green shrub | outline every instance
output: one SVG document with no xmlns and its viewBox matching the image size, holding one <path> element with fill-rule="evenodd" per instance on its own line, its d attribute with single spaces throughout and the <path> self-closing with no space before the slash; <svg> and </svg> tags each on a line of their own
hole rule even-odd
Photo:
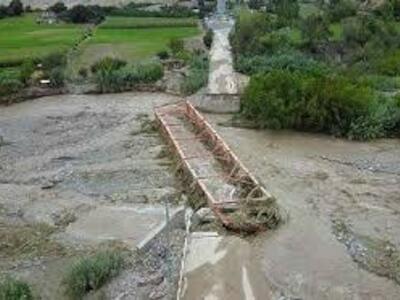
<svg viewBox="0 0 400 300">
<path fill-rule="evenodd" d="M 54 68 L 48 73 L 50 82 L 50 87 L 57 88 L 62 87 L 64 84 L 65 75 L 64 72 L 64 68 L 60 67 L 55 67 L 57 68 Z"/>
<path fill-rule="evenodd" d="M 54 68 L 61 67 L 65 67 L 67 63 L 66 55 L 64 53 L 56 52 L 54 53 L 52 53 L 40 59 L 40 63 L 42 64 L 42 68 L 47 71 L 49 71 Z"/>
<path fill-rule="evenodd" d="M 84 67 L 81 67 L 78 72 L 79 75 L 83 78 L 87 78 L 88 74 L 88 70 Z"/>
<path fill-rule="evenodd" d="M 272 0 L 271 2 L 272 4 L 271 9 L 272 7 L 272 12 L 273 12 L 278 16 L 278 20 L 281 25 L 289 25 L 295 20 L 299 17 L 300 8 L 298 0 Z"/>
<path fill-rule="evenodd" d="M 324 132 L 340 136 L 355 137 L 350 135 L 351 130 L 360 118 L 370 118 L 371 107 L 375 104 L 375 95 L 368 87 L 364 87 L 353 84 L 349 79 L 341 76 L 314 75 L 277 70 L 266 74 L 253 76 L 242 97 L 242 114 L 246 117 L 256 121 L 259 126 L 277 129 L 286 128 Z"/>
<path fill-rule="evenodd" d="M 327 14 L 331 22 L 336 22 L 340 21 L 340 20 L 348 17 L 355 16 L 357 12 L 357 7 L 354 1 L 350 0 L 333 0 L 335 1 L 330 1 L 327 7 Z"/>
<path fill-rule="evenodd" d="M 28 284 L 19 280 L 14 279 L 9 277 L 0 283 L 0 299 L 3 300 L 32 300 L 33 296 L 30 288 Z"/>
<path fill-rule="evenodd" d="M 260 54 L 264 51 L 264 47 L 260 42 L 260 38 L 264 35 L 266 31 L 271 25 L 270 23 L 272 22 L 265 13 L 257 12 L 251 12 L 247 10 L 241 10 L 237 18 L 233 29 L 230 36 L 230 41 L 232 48 L 234 56 L 243 55 L 253 55 Z"/>
<path fill-rule="evenodd" d="M 285 49 L 289 47 L 289 43 L 290 43 L 288 35 L 284 32 L 280 31 L 274 31 L 272 32 L 268 32 L 259 38 L 258 42 L 262 45 L 262 50 L 270 52 L 268 53 L 273 53 L 279 50 Z"/>
<path fill-rule="evenodd" d="M 189 8 L 184 6 L 174 5 L 166 5 L 161 7 L 160 10 L 154 11 L 141 9 L 144 7 L 149 5 L 149 3 L 136 3 L 132 2 L 123 7 L 118 7 L 104 8 L 104 12 L 108 15 L 118 16 L 135 17 L 159 17 L 182 18 L 193 17 L 197 15 L 193 10 Z"/>
<path fill-rule="evenodd" d="M 183 51 L 184 51 L 184 42 L 182 39 L 176 38 L 171 38 L 168 43 L 168 47 L 169 47 L 173 55 L 175 55 Z"/>
<path fill-rule="evenodd" d="M 124 74 L 120 70 L 106 69 L 100 68 L 95 74 L 95 81 L 100 92 L 102 93 L 121 92 L 127 89 L 126 84 L 124 78 Z"/>
<path fill-rule="evenodd" d="M 239 56 L 235 63 L 235 69 L 240 72 L 250 75 L 261 73 L 271 72 L 273 70 L 278 70 L 301 71 L 305 73 L 318 74 L 325 74 L 330 71 L 328 67 L 321 63 L 299 52 L 285 52 L 274 55 L 262 55 L 246 57 L 247 56 Z"/>
<path fill-rule="evenodd" d="M 95 81 L 98 87 L 100 92 L 104 93 L 115 92 L 119 92 L 131 89 L 136 85 L 142 83 L 146 84 L 155 82 L 163 77 L 163 67 L 160 63 L 156 62 L 149 62 L 136 65 L 132 67 L 128 66 L 119 69 L 105 68 L 101 68 L 96 72 Z"/>
<path fill-rule="evenodd" d="M 185 78 L 181 86 L 181 90 L 184 94 L 188 95 L 194 93 L 206 85 L 208 81 L 209 65 L 208 56 L 204 55 L 193 55 L 190 62 L 188 75 Z"/>
<path fill-rule="evenodd" d="M 93 6 L 87 5 L 89 6 L 78 4 L 58 15 L 66 22 L 77 23 L 89 23 L 98 24 L 104 20 L 105 16 L 104 11 L 101 7 L 97 6 Z"/>
<path fill-rule="evenodd" d="M 72 299 L 82 299 L 85 294 L 93 290 L 97 290 L 112 278 L 119 274 L 123 267 L 124 263 L 123 257 L 120 253 L 114 252 L 102 252 L 90 257 L 83 257 L 74 263 L 65 274 L 63 282 L 66 288 L 66 294 Z"/>
<path fill-rule="evenodd" d="M 164 50 L 161 51 L 160 50 L 157 54 L 157 57 L 162 60 L 168 59 L 169 58 L 169 54 L 168 51 Z"/>
<path fill-rule="evenodd" d="M 206 47 L 206 48 L 210 49 L 212 44 L 214 33 L 212 29 L 208 29 L 206 33 L 203 38 L 203 42 Z"/>
<path fill-rule="evenodd" d="M 163 77 L 164 73 L 163 72 L 163 67 L 160 63 L 156 62 L 150 62 L 146 63 L 138 64 L 131 68 L 126 68 L 123 70 L 124 76 L 124 80 L 129 86 L 133 86 L 140 83 L 150 83 L 155 82 Z"/>
<path fill-rule="evenodd" d="M 400 74 L 400 50 L 398 50 L 391 53 L 388 53 L 376 61 L 378 62 L 375 63 L 376 67 L 376 71 L 380 74 L 391 76 L 399 76 Z"/>
<path fill-rule="evenodd" d="M 329 28 L 329 24 L 327 20 L 324 16 L 320 15 L 311 15 L 302 21 L 300 28 L 303 38 L 309 46 L 314 47 L 322 43 L 327 42 L 332 34 Z"/>
<path fill-rule="evenodd" d="M 23 88 L 23 84 L 20 80 L 6 76 L 0 76 L 0 94 L 1 96 L 5 96 L 16 93 L 22 89 Z"/>
<path fill-rule="evenodd" d="M 122 67 L 126 66 L 127 62 L 118 58 L 109 57 L 105 57 L 94 63 L 91 67 L 91 72 L 94 73 L 105 70 L 110 71 L 121 69 Z"/>
<path fill-rule="evenodd" d="M 60 1 L 61 2 L 57 2 L 48 8 L 48 10 L 54 12 L 55 14 L 59 14 L 67 10 L 68 9 L 64 3 Z"/>
<path fill-rule="evenodd" d="M 20 73 L 19 76 L 20 80 L 23 84 L 27 85 L 30 79 L 32 74 L 35 70 L 35 66 L 32 60 L 25 60 L 25 62 L 21 65 L 20 69 Z"/>
</svg>

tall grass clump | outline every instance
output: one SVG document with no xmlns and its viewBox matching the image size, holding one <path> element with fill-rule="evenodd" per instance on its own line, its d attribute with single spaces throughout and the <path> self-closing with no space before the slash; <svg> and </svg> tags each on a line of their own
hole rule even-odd
<svg viewBox="0 0 400 300">
<path fill-rule="evenodd" d="M 181 85 L 181 90 L 184 94 L 189 95 L 194 93 L 206 85 L 208 81 L 209 65 L 209 61 L 207 55 L 202 54 L 200 55 L 192 55 L 189 64 L 189 70 L 187 75 Z"/>
<path fill-rule="evenodd" d="M 28 284 L 22 281 L 14 279 L 14 278 L 7 277 L 6 279 L 1 282 L 0 283 L 0 299 L 3 300 L 34 300 L 33 295 L 30 288 Z"/>
<path fill-rule="evenodd" d="M 153 83 L 162 78 L 164 74 L 162 65 L 156 61 L 151 61 L 138 64 L 131 66 L 120 67 L 116 68 L 110 65 L 98 68 L 95 74 L 95 81 L 98 87 L 98 90 L 103 93 L 118 92 L 129 90 L 135 87 L 135 85 L 142 84 L 148 84 Z"/>
<path fill-rule="evenodd" d="M 65 274 L 63 282 L 66 289 L 66 295 L 71 299 L 82 299 L 88 292 L 96 290 L 103 286 L 108 281 L 119 274 L 123 267 L 124 263 L 124 259 L 121 253 L 117 252 L 111 252 L 107 251 L 98 253 L 90 257 L 85 257 L 81 258 L 72 265 Z"/>
</svg>

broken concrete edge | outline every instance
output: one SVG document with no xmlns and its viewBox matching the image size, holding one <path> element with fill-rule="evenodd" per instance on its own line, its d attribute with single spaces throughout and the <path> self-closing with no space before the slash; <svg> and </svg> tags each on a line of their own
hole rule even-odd
<svg viewBox="0 0 400 300">
<path fill-rule="evenodd" d="M 182 221 L 183 216 L 184 218 L 185 207 L 182 205 L 172 209 L 170 207 L 170 212 L 169 221 L 165 220 L 156 228 L 149 232 L 145 238 L 138 244 L 136 248 L 139 250 L 143 250 L 144 251 L 148 250 L 151 246 L 152 241 L 154 240 L 162 234 L 166 229 L 171 228 L 177 227 Z"/>
<path fill-rule="evenodd" d="M 181 298 L 182 292 L 183 294 L 185 284 L 184 283 L 184 277 L 185 263 L 188 250 L 189 239 L 191 227 L 192 218 L 194 214 L 194 212 L 191 208 L 187 208 L 185 211 L 185 235 L 184 244 L 182 252 L 181 263 L 181 267 L 179 273 L 179 278 L 177 291 L 176 298 L 178 300 Z"/>
<path fill-rule="evenodd" d="M 201 98 L 197 97 L 190 97 L 188 100 L 200 111 L 206 113 L 228 114 L 237 113 L 240 111 L 240 94 L 210 94 L 206 93 L 205 95 L 201 95 Z"/>
</svg>

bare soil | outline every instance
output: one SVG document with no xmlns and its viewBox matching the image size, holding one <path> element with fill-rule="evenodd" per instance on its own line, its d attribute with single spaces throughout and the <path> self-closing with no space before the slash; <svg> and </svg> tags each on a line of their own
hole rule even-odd
<svg viewBox="0 0 400 300">
<path fill-rule="evenodd" d="M 31 101 L 0 108 L 0 133 L 2 139 L 0 153 L 0 274 L 11 274 L 28 281 L 42 299 L 62 299 L 61 279 L 66 266 L 78 255 L 89 254 L 114 242 L 121 243 L 132 249 L 165 219 L 164 203 L 170 203 L 171 209 L 180 199 L 180 187 L 172 172 L 170 159 L 166 155 L 166 150 L 162 139 L 152 126 L 153 107 L 178 100 L 172 96 L 154 93 L 128 93 L 115 95 L 66 95 L 46 97 Z M 118 294 L 118 285 L 108 293 Z M 166 247 L 161 240 L 156 247 Z M 162 299 L 168 296 L 168 292 L 163 291 Z M 97 234 L 101 225 L 106 229 Z M 131 299 L 128 293 L 124 299 Z M 157 259 L 159 265 L 163 259 Z"/>
</svg>

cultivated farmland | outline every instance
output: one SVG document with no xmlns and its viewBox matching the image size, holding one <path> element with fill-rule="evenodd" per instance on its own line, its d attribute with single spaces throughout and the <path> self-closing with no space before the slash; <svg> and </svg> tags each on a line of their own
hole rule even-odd
<svg viewBox="0 0 400 300">
<path fill-rule="evenodd" d="M 84 30 L 83 25 L 67 24 L 38 24 L 36 20 L 38 16 L 35 14 L 27 14 L 20 17 L 7 18 L 0 20 L 0 65 L 14 64 L 28 58 L 39 58 L 54 52 L 66 51 L 78 41 Z"/>
</svg>

